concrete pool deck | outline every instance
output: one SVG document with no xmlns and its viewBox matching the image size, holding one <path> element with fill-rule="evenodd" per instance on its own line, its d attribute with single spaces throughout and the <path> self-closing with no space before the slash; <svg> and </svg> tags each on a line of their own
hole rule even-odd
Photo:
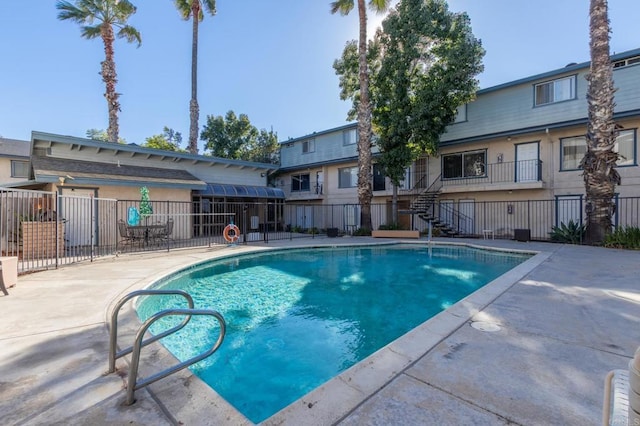
<svg viewBox="0 0 640 426">
<path fill-rule="evenodd" d="M 601 422 L 604 378 L 609 370 L 626 367 L 640 343 L 640 252 L 568 245 L 500 240 L 435 239 L 444 243 L 465 243 L 515 250 L 537 251 L 541 253 L 475 293 L 271 417 L 264 424 L 318 425 L 519 424 L 597 424 Z M 0 296 L 0 419 L 6 425 L 71 424 L 202 425 L 251 424 L 186 369 L 136 392 L 137 403 L 124 407 L 127 357 L 118 361 L 119 372 L 106 376 L 108 355 L 107 321 L 116 299 L 188 264 L 232 253 L 308 244 L 314 246 L 390 242 L 386 240 L 357 237 L 274 242 L 224 248 L 206 248 L 119 256 L 21 276 L 9 296 Z M 140 374 L 147 377 L 172 360 L 157 343 L 144 350 Z M 123 326 L 119 340 L 121 347 L 131 344 L 132 329 Z"/>
</svg>

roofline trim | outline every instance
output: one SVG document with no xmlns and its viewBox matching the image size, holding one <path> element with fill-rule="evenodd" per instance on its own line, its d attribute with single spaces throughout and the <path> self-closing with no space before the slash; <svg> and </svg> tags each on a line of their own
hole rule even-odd
<svg viewBox="0 0 640 426">
<path fill-rule="evenodd" d="M 549 129 L 557 129 L 587 124 L 589 118 L 585 117 L 584 118 L 554 123 L 504 131 L 466 138 L 457 139 L 448 141 L 441 141 L 440 144 L 442 147 L 480 141 L 502 137 L 515 136 L 542 131 Z M 640 115 L 640 109 L 635 109 L 637 110 L 626 111 L 618 113 L 614 113 L 614 119 L 621 119 Z"/>
<path fill-rule="evenodd" d="M 504 83 L 494 86 L 479 90 L 475 93 L 478 95 L 495 91 L 514 86 L 539 80 L 563 74 L 574 72 L 578 70 L 590 67 L 590 61 L 586 61 L 581 63 L 530 76 Z M 640 48 L 623 52 L 618 54 L 610 55 L 611 62 L 617 61 L 631 57 L 640 55 Z"/>
<path fill-rule="evenodd" d="M 38 140 L 68 144 L 75 144 L 90 147 L 116 150 L 126 152 L 131 152 L 149 155 L 161 156 L 180 159 L 210 163 L 218 163 L 248 167 L 252 167 L 258 169 L 272 170 L 277 169 L 278 165 L 240 160 L 236 160 L 197 154 L 182 153 L 143 147 L 136 145 L 124 144 L 99 141 L 83 138 L 55 134 L 38 131 L 32 131 L 31 140 L 33 151 L 33 141 Z"/>
</svg>

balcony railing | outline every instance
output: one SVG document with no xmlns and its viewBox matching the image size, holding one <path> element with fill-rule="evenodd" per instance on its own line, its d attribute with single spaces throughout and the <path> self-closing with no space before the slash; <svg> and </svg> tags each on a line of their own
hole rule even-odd
<svg viewBox="0 0 640 426">
<path fill-rule="evenodd" d="M 451 178 L 442 177 L 443 187 L 459 186 L 482 185 L 500 183 L 519 183 L 542 182 L 542 160 L 522 160 L 524 161 L 506 162 L 480 165 L 480 170 L 475 170 L 478 176 L 471 176 Z"/>
<path fill-rule="evenodd" d="M 324 187 L 323 182 L 313 181 L 309 182 L 300 182 L 294 185 L 280 185 L 276 187 L 282 189 L 287 199 L 316 199 L 321 198 L 324 194 Z"/>
</svg>

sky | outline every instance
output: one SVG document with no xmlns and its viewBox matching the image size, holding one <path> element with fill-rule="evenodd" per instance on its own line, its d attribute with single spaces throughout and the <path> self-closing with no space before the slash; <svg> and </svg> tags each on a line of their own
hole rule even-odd
<svg viewBox="0 0 640 426">
<path fill-rule="evenodd" d="M 198 96 L 201 131 L 208 116 L 223 116 L 230 110 L 247 115 L 255 128 L 275 131 L 281 141 L 345 125 L 349 103 L 339 99 L 339 81 L 332 66 L 335 59 L 339 58 L 346 42 L 358 37 L 357 9 L 347 16 L 329 14 L 330 0 L 217 0 L 217 16 L 207 15 L 200 26 L 198 60 Z M 0 0 L 0 137 L 30 141 L 32 130 L 84 138 L 88 129 L 108 129 L 108 119 L 104 84 L 98 74 L 104 55 L 102 39 L 85 40 L 80 35 L 80 26 L 74 22 L 58 20 L 55 0 L 16 1 Z M 191 23 L 181 19 L 172 0 L 131 0 L 138 10 L 128 22 L 141 32 L 141 47 L 118 38 L 115 44 L 115 58 L 118 77 L 117 90 L 121 94 L 120 135 L 126 142 L 142 144 L 149 136 L 161 134 L 165 126 L 182 133 L 185 148 L 189 131 L 189 102 L 191 94 Z M 589 61 L 587 0 L 449 0 L 450 11 L 468 13 L 474 35 L 481 40 L 485 51 L 484 72 L 478 76 L 481 89 L 564 67 L 567 63 Z M 612 30 L 610 46 L 612 54 L 640 48 L 640 0 L 609 0 L 609 14 Z M 379 25 L 384 16 L 369 12 L 369 35 Z"/>
</svg>

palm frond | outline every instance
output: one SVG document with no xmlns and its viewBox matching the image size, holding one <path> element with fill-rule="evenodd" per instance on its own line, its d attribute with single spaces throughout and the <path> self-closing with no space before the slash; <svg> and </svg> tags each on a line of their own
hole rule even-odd
<svg viewBox="0 0 640 426">
<path fill-rule="evenodd" d="M 370 8 L 378 13 L 382 13 L 386 11 L 390 6 L 390 0 L 370 0 L 369 2 L 369 6 Z"/>
<path fill-rule="evenodd" d="M 117 34 L 117 38 L 124 38 L 130 43 L 137 42 L 139 48 L 141 44 L 141 36 L 138 30 L 131 26 L 127 25 L 119 30 Z"/>
<path fill-rule="evenodd" d="M 192 13 L 191 4 L 191 0 L 174 0 L 174 3 L 176 8 L 184 20 L 189 20 L 191 17 L 191 11 Z"/>
<path fill-rule="evenodd" d="M 334 14 L 338 12 L 342 15 L 348 15 L 354 7 L 354 0 L 336 0 L 330 4 L 331 9 L 331 13 Z"/>
<path fill-rule="evenodd" d="M 82 26 L 81 30 L 81 34 L 83 38 L 90 39 L 96 38 L 101 36 L 101 28 L 102 24 L 98 24 L 100 25 L 90 26 Z"/>
</svg>

